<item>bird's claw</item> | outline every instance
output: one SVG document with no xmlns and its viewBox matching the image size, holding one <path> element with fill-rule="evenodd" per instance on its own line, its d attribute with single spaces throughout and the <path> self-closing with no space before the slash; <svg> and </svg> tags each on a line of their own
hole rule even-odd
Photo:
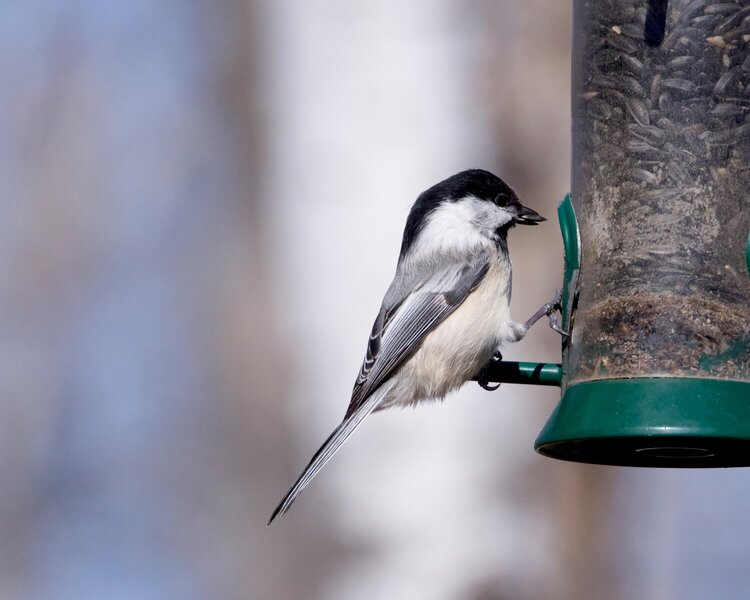
<svg viewBox="0 0 750 600">
<path fill-rule="evenodd" d="M 556 332 L 563 336 L 569 336 L 570 334 L 562 328 L 557 317 L 556 312 L 562 312 L 562 291 L 559 287 L 555 292 L 555 296 L 552 301 L 544 306 L 546 316 L 548 317 L 549 325 Z"/>
<path fill-rule="evenodd" d="M 488 374 L 490 366 L 502 360 L 502 354 L 498 349 L 493 355 L 489 362 L 482 367 L 477 377 L 477 382 L 479 386 L 488 391 L 495 391 L 501 386 L 501 382 L 494 386 L 489 384 Z"/>
<path fill-rule="evenodd" d="M 553 313 L 548 315 L 549 325 L 552 329 L 561 335 L 566 337 L 570 335 L 569 332 L 565 331 L 560 325 L 557 316 Z"/>
<path fill-rule="evenodd" d="M 495 391 L 502 385 L 499 383 L 493 386 L 488 383 L 490 382 L 485 379 L 478 381 L 479 386 L 488 391 Z"/>
</svg>

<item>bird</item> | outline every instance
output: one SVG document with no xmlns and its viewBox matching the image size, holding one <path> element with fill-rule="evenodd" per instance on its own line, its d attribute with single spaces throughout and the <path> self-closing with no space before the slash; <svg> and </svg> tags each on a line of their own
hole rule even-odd
<svg viewBox="0 0 750 600">
<path fill-rule="evenodd" d="M 415 406 L 425 402 L 440 400 L 475 377 L 484 388 L 491 389 L 486 376 L 489 365 L 502 358 L 501 346 L 523 339 L 529 327 L 546 314 L 552 327 L 563 334 L 551 316 L 559 307 L 559 293 L 552 302 L 545 303 L 525 324 L 511 319 L 509 307 L 512 289 L 512 271 L 507 235 L 515 225 L 535 226 L 547 219 L 521 203 L 515 191 L 499 177 L 484 169 L 470 169 L 458 173 L 434 185 L 419 195 L 408 213 L 394 278 L 386 292 L 368 340 L 365 357 L 353 388 L 351 399 L 342 421 L 332 432 L 272 513 L 268 525 L 288 511 L 294 501 L 370 413 L 394 407 Z"/>
</svg>

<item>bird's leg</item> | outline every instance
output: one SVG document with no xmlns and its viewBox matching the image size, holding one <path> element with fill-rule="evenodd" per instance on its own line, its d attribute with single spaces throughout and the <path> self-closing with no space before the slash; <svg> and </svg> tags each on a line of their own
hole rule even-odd
<svg viewBox="0 0 750 600">
<path fill-rule="evenodd" d="M 502 361 L 502 355 L 500 351 L 496 350 L 491 359 L 482 367 L 477 376 L 477 382 L 482 388 L 488 391 L 495 391 L 500 387 L 500 383 L 494 386 L 490 385 L 488 377 L 490 370 L 495 363 Z"/>
<path fill-rule="evenodd" d="M 554 313 L 562 310 L 562 293 L 560 289 L 557 289 L 553 300 L 543 305 L 524 323 L 524 327 L 528 329 L 544 316 L 548 316 L 550 328 L 564 336 L 569 336 L 569 333 L 562 329 L 558 321 L 557 317 Z"/>
</svg>

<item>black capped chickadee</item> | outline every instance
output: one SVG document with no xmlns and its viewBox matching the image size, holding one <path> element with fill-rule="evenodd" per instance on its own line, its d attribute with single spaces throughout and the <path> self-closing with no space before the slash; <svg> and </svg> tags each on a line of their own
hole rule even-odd
<svg viewBox="0 0 750 600">
<path fill-rule="evenodd" d="M 350 403 L 342 422 L 331 434 L 274 511 L 269 522 L 287 511 L 298 496 L 369 413 L 396 406 L 413 406 L 428 400 L 438 400 L 476 376 L 494 358 L 503 344 L 520 340 L 535 321 L 557 309 L 557 301 L 546 304 L 525 323 L 514 322 L 509 311 L 511 292 L 511 264 L 507 242 L 508 231 L 517 224 L 534 225 L 547 219 L 521 204 L 514 190 L 492 173 L 478 169 L 461 172 L 431 187 L 419 196 L 410 211 L 405 228 L 395 276 L 387 291 L 370 335 L 365 358 L 354 386 Z"/>
</svg>

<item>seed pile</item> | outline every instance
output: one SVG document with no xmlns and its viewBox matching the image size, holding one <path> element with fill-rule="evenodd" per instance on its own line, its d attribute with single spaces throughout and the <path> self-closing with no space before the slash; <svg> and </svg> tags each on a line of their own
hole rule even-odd
<svg viewBox="0 0 750 600">
<path fill-rule="evenodd" d="M 581 231 L 583 261 L 576 326 L 587 332 L 590 354 L 579 358 L 589 371 L 597 361 L 595 352 L 614 352 L 615 372 L 649 372 L 643 352 L 668 354 L 676 358 L 669 372 L 696 371 L 724 377 L 750 376 L 747 362 L 729 372 L 685 356 L 681 364 L 678 345 L 700 346 L 701 331 L 655 348 L 645 341 L 654 331 L 632 319 L 628 327 L 633 353 L 619 352 L 609 347 L 618 341 L 604 332 L 601 319 L 605 313 L 616 323 L 629 321 L 628 315 L 647 315 L 655 294 L 672 300 L 658 303 L 673 321 L 687 304 L 708 311 L 731 305 L 741 323 L 750 323 L 750 283 L 744 263 L 744 243 L 750 227 L 750 2 L 710 2 L 706 0 L 669 0 L 660 35 L 654 35 L 654 2 L 633 0 L 576 0 L 574 15 L 574 142 L 573 195 Z M 613 299 L 628 297 L 619 316 L 611 311 Z M 731 334 L 723 343 L 734 348 Z M 744 327 L 732 327 L 738 334 Z"/>
<path fill-rule="evenodd" d="M 571 383 L 592 378 L 628 377 L 639 374 L 695 377 L 706 376 L 729 379 L 747 379 L 750 372 L 750 322 L 743 308 L 695 296 L 687 297 L 666 293 L 644 293 L 637 296 L 612 298 L 599 303 L 586 312 L 586 318 L 578 321 L 574 333 L 576 343 L 571 346 L 576 367 L 570 379 Z"/>
</svg>

